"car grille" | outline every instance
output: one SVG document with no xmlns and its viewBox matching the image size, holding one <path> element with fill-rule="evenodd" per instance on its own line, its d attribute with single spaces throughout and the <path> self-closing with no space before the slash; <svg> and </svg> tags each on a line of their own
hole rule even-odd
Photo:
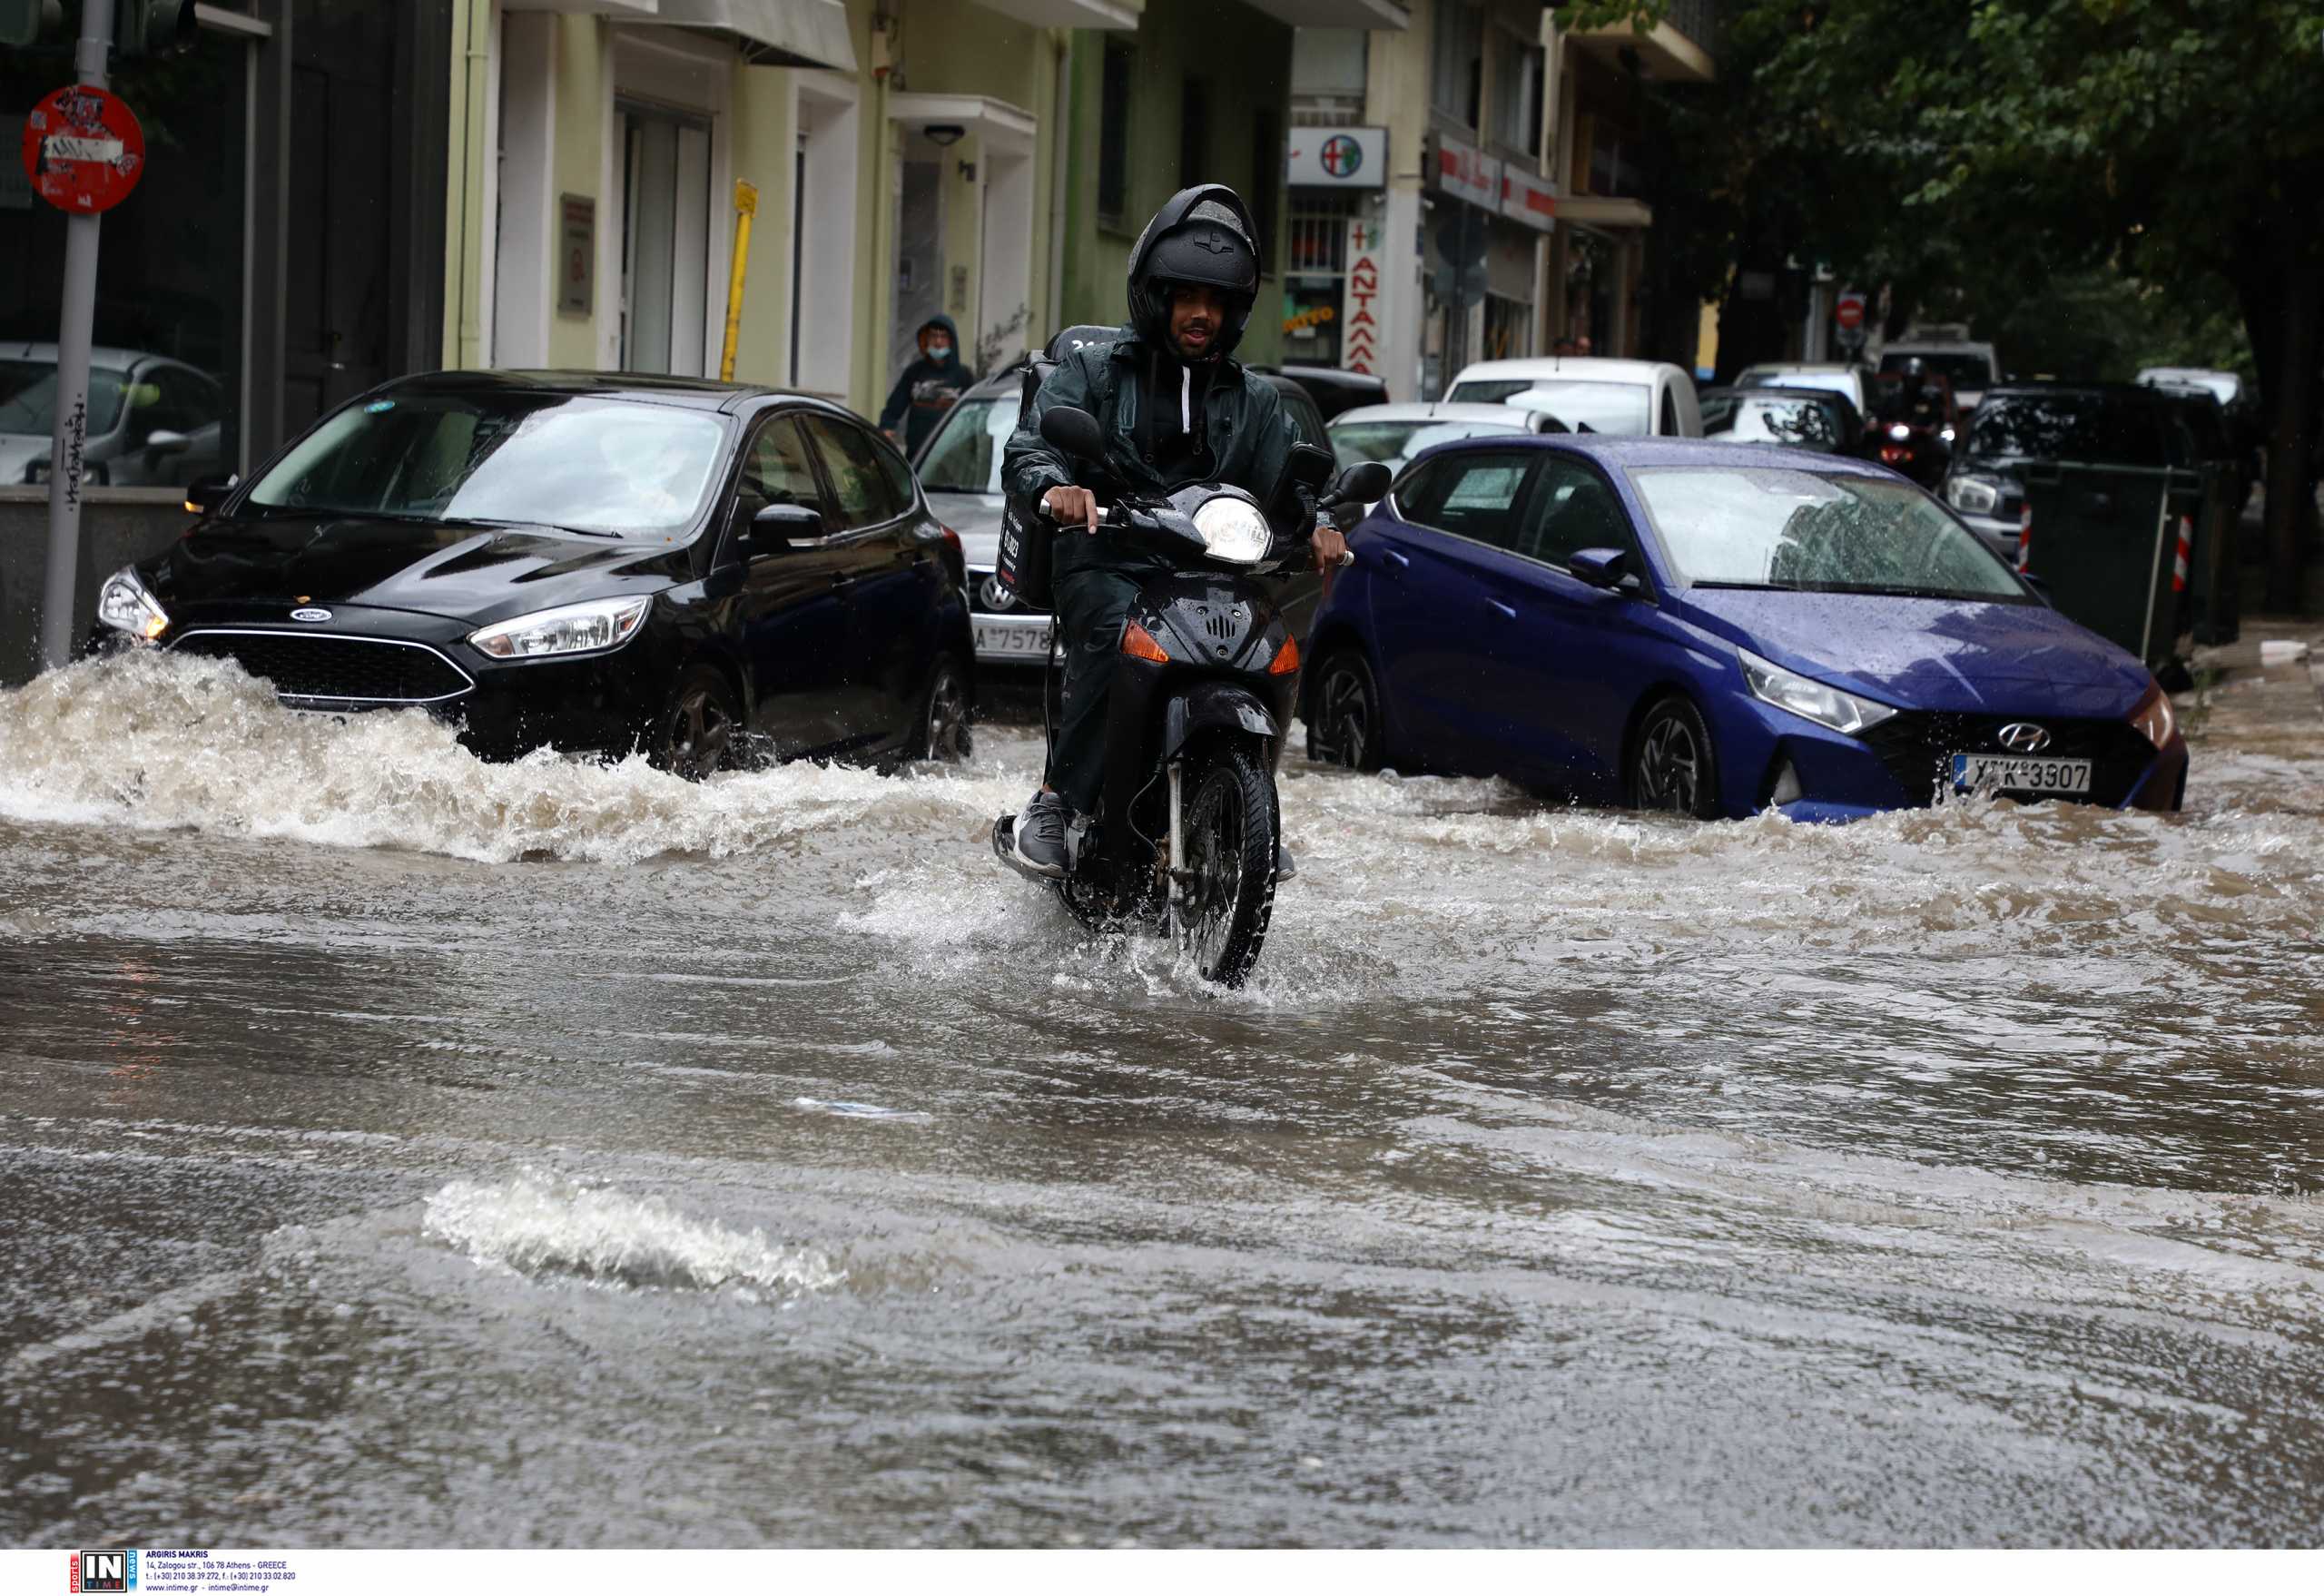
<svg viewBox="0 0 2324 1596">
<path fill-rule="evenodd" d="M 990 569 L 973 568 L 969 572 L 972 610 L 977 613 L 1011 617 L 1038 616 L 1049 613 L 1043 606 L 1028 603 L 1000 584 Z M 999 602 L 1005 597 L 1009 602 Z"/>
<path fill-rule="evenodd" d="M 1949 783 L 1952 754 L 2010 754 L 1998 736 L 2003 727 L 2022 723 L 2036 724 L 2051 733 L 2051 742 L 2040 751 L 2043 757 L 2088 759 L 2093 762 L 2091 792 L 2080 801 L 2115 807 L 2124 802 L 2156 752 L 2142 733 L 2122 721 L 1984 715 L 1905 711 L 1857 734 L 1873 748 L 1914 804 L 1930 804 L 1941 784 Z"/>
<path fill-rule="evenodd" d="M 474 685 L 473 680 L 438 651 L 424 645 L 323 634 L 296 634 L 272 631 L 213 629 L 189 631 L 172 645 L 174 652 L 233 659 L 252 675 L 268 680 L 282 698 L 383 704 L 424 704 L 459 696 Z"/>
</svg>

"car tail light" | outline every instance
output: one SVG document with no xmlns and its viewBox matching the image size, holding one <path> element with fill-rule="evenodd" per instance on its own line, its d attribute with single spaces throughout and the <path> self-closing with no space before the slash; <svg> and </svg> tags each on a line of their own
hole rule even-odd
<svg viewBox="0 0 2324 1596">
<path fill-rule="evenodd" d="M 1268 675 L 1275 675 L 1292 674 L 1299 669 L 1300 655 L 1295 637 L 1287 635 L 1268 666 Z"/>
<path fill-rule="evenodd" d="M 2158 683 L 2151 682 L 2150 688 L 2129 715 L 2130 724 L 2143 735 L 2159 750 L 2166 746 L 2176 732 L 2175 712 L 2170 698 Z"/>
<path fill-rule="evenodd" d="M 959 536 L 950 527 L 938 523 L 945 548 L 944 557 L 952 576 L 955 585 L 966 588 L 966 581 L 964 547 Z"/>
<path fill-rule="evenodd" d="M 1157 663 L 1168 663 L 1169 655 L 1147 630 L 1134 620 L 1126 624 L 1120 650 L 1129 655 Z"/>
</svg>

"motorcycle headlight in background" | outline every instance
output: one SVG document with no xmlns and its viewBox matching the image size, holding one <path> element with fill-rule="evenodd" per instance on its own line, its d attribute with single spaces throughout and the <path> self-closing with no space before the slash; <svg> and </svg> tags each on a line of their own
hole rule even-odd
<svg viewBox="0 0 2324 1596">
<path fill-rule="evenodd" d="M 578 655 L 610 650 L 628 641 L 641 625 L 653 602 L 649 596 L 593 601 L 522 616 L 472 633 L 467 641 L 483 653 L 499 660 Z"/>
<path fill-rule="evenodd" d="M 1911 438 L 1911 429 L 1905 424 L 1897 423 L 1889 425 L 1886 430 L 1886 435 L 1891 440 L 1905 441 Z"/>
<path fill-rule="evenodd" d="M 2175 712 L 2170 697 L 2157 683 L 2151 683 L 2150 687 L 2130 715 L 2130 723 L 2159 750 L 2165 747 L 2176 732 Z"/>
<path fill-rule="evenodd" d="M 1738 650 L 1738 659 L 1752 694 L 1763 701 L 1846 734 L 1856 734 L 1898 714 L 1896 708 L 1867 700 L 1793 673 L 1746 651 Z"/>
<path fill-rule="evenodd" d="M 1238 498 L 1222 496 L 1207 500 L 1193 513 L 1192 520 L 1212 557 L 1240 563 L 1257 563 L 1265 558 L 1272 543 L 1272 534 L 1265 516 L 1254 506 Z"/>
<path fill-rule="evenodd" d="M 157 640 L 172 624 L 165 611 L 135 574 L 133 567 L 125 567 L 108 577 L 101 588 L 96 607 L 97 619 L 105 626 L 127 635 L 143 644 Z"/>
<path fill-rule="evenodd" d="M 1954 478 L 1945 484 L 1945 496 L 1953 507 L 1965 513 L 1984 515 L 1994 513 L 1998 507 L 2001 491 L 1999 485 L 1983 478 L 1963 476 Z"/>
</svg>

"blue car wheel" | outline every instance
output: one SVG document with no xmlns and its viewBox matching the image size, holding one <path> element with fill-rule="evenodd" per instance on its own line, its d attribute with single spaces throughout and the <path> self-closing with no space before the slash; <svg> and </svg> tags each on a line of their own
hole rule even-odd
<svg viewBox="0 0 2324 1596">
<path fill-rule="evenodd" d="M 1376 684 L 1363 655 L 1352 647 L 1335 648 L 1321 664 L 1314 691 L 1307 735 L 1307 752 L 1310 761 L 1363 772 L 1377 772 L 1384 763 L 1382 709 Z"/>
<path fill-rule="evenodd" d="M 1660 700 L 1646 714 L 1634 743 L 1629 786 L 1632 807 L 1681 813 L 1706 820 L 1718 817 L 1719 810 L 1716 752 L 1704 719 L 1690 700 L 1674 695 Z"/>
</svg>

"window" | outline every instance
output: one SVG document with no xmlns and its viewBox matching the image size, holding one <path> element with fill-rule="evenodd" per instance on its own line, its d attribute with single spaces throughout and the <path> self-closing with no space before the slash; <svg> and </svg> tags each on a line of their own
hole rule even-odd
<svg viewBox="0 0 2324 1596">
<path fill-rule="evenodd" d="M 1128 207 L 1128 149 L 1131 85 L 1135 51 L 1130 45 L 1108 40 L 1105 46 L 1101 72 L 1101 94 L 1097 206 L 1100 218 L 1119 224 Z"/>
<path fill-rule="evenodd" d="M 1659 413 L 1658 431 L 1660 436 L 1674 437 L 1679 435 L 1680 426 L 1675 401 L 1675 391 L 1666 387 L 1661 396 Z"/>
<path fill-rule="evenodd" d="M 962 400 L 948 414 L 920 458 L 919 479 L 929 492 L 1001 493 L 1000 477 L 1007 441 L 1018 423 L 1020 401 L 1014 393 L 997 398 Z"/>
<path fill-rule="evenodd" d="M 861 427 L 811 416 L 803 422 L 819 452 L 831 483 L 833 502 L 832 530 L 851 530 L 881 524 L 902 516 L 910 507 L 910 497 L 900 494 L 882 463 L 879 445 Z"/>
<path fill-rule="evenodd" d="M 1277 199 L 1285 180 L 1286 158 L 1279 119 L 1273 108 L 1261 108 L 1254 116 L 1254 165 L 1247 192 L 1253 214 L 1261 274 L 1269 272 L 1269 257 L 1276 234 Z"/>
<path fill-rule="evenodd" d="M 1538 457 L 1531 453 L 1494 451 L 1460 454 L 1432 462 L 1396 497 L 1399 512 L 1409 521 L 1503 548 L 1514 547 L 1516 528 L 1513 512 Z"/>
<path fill-rule="evenodd" d="M 1581 461 L 1551 456 L 1541 466 L 1540 479 L 1515 548 L 1521 555 L 1562 567 L 1580 550 L 1590 548 L 1631 549 L 1633 545 L 1625 517 L 1611 489 L 1597 474 Z"/>
<path fill-rule="evenodd" d="M 1505 33 L 1499 37 L 1493 91 L 1493 138 L 1503 147 L 1538 156 L 1541 142 L 1544 54 L 1539 47 L 1530 47 Z"/>
<path fill-rule="evenodd" d="M 1482 74 L 1482 25 L 1480 9 L 1472 0 L 1445 0 L 1440 7 L 1435 26 L 1432 68 L 1432 101 L 1436 109 L 1469 129 L 1477 129 Z"/>
<path fill-rule="evenodd" d="M 742 500 L 752 512 L 773 504 L 802 505 L 820 510 L 822 507 L 820 489 L 806 445 L 793 417 L 783 416 L 765 423 L 753 440 L 742 477 Z"/>
<path fill-rule="evenodd" d="M 1209 94 L 1206 82 L 1189 76 L 1182 83 L 1178 185 L 1183 188 L 1211 181 L 1208 154 L 1209 133 Z"/>
</svg>

